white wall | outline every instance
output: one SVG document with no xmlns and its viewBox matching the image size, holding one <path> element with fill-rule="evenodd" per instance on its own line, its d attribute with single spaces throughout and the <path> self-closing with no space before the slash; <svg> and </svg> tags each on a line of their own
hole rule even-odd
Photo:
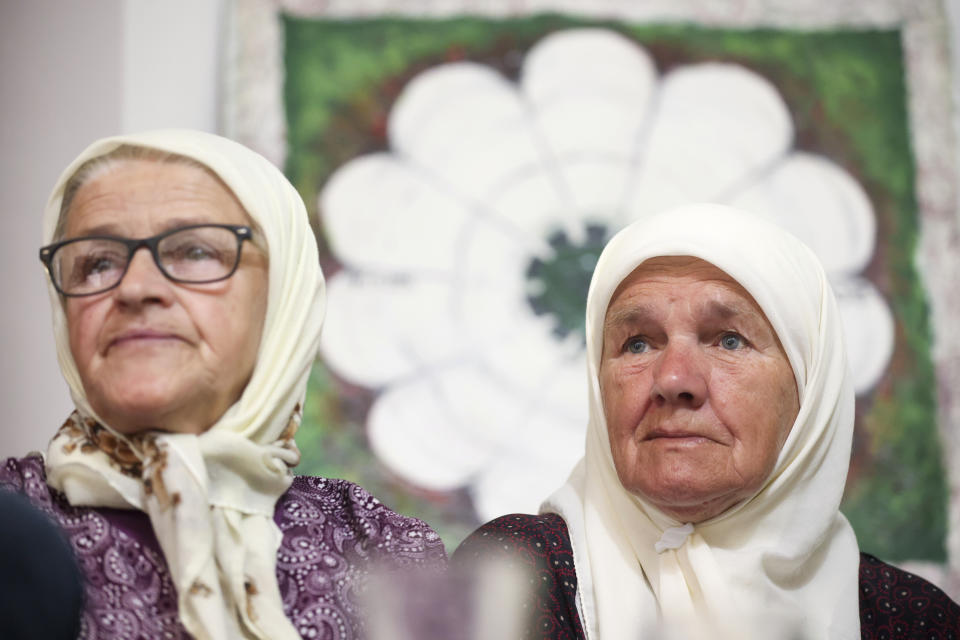
<svg viewBox="0 0 960 640">
<path fill-rule="evenodd" d="M 125 0 L 124 5 L 123 37 L 122 108 L 122 130 L 129 133 L 149 129 L 174 126 L 217 132 L 219 103 L 220 27 L 224 4 L 222 0 Z"/>
<path fill-rule="evenodd" d="M 0 239 L 0 389 L 0 458 L 42 448 L 68 414 L 72 405 L 57 366 L 49 320 L 49 304 L 42 268 L 37 258 L 41 216 L 46 198 L 60 172 L 88 144 L 99 137 L 149 128 L 179 126 L 217 131 L 219 23 L 223 0 L 101 0 L 78 2 L 55 0 L 0 0 L 0 214 L 4 222 Z"/>
</svg>

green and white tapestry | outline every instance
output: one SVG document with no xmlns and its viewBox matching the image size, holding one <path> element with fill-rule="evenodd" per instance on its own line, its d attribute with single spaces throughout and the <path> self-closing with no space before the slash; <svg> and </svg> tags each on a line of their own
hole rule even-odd
<svg viewBox="0 0 960 640">
<path fill-rule="evenodd" d="M 656 16 L 566 3 L 553 10 L 516 10 L 515 3 L 455 4 L 392 11 L 383 3 L 301 3 L 234 10 L 238 35 L 260 33 L 273 49 L 258 56 L 250 43 L 233 49 L 239 86 L 230 97 L 235 135 L 281 163 L 313 215 L 329 294 L 321 357 L 314 370 L 298 441 L 304 458 L 297 472 L 349 478 L 392 506 L 434 524 L 451 548 L 478 523 L 507 512 L 531 512 L 562 481 L 582 452 L 587 411 L 582 320 L 588 281 L 601 246 L 618 228 L 659 210 L 688 201 L 722 201 L 769 216 L 809 243 L 824 263 L 839 299 L 857 394 L 857 420 L 852 465 L 843 506 L 864 550 L 894 561 L 925 561 L 948 572 L 960 559 L 949 552 L 951 500 L 949 491 L 958 435 L 943 387 L 956 372 L 956 357 L 936 331 L 946 308 L 957 308 L 948 286 L 950 242 L 956 242 L 955 200 L 944 204 L 917 136 L 937 136 L 936 121 L 916 132 L 918 97 L 938 79 L 914 80 L 918 55 L 939 55 L 936 43 L 915 47 L 909 37 L 940 20 L 939 3 L 930 2 L 910 21 L 900 16 L 840 15 L 835 19 L 778 13 L 722 16 L 724 3 L 677 2 Z M 947 236 L 938 244 L 924 236 L 940 221 Z"/>
</svg>

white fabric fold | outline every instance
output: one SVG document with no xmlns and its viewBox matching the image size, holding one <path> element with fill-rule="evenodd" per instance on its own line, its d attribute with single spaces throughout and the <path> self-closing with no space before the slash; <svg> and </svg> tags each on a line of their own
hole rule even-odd
<svg viewBox="0 0 960 640">
<path fill-rule="evenodd" d="M 690 535 L 694 531 L 694 527 L 692 523 L 687 523 L 678 527 L 669 527 L 665 529 L 659 540 L 654 544 L 654 548 L 657 553 L 662 553 L 668 550 L 675 550 L 681 548 Z"/>
<path fill-rule="evenodd" d="M 717 205 L 690 205 L 629 225 L 611 240 L 598 262 L 588 294 L 586 325 L 590 412 L 584 457 L 563 487 L 544 502 L 540 511 L 559 513 L 567 523 L 573 548 L 586 634 L 592 640 L 628 640 L 665 628 L 686 637 L 736 638 L 765 637 L 808 637 L 834 640 L 859 638 L 858 578 L 859 552 L 854 533 L 839 509 L 849 462 L 854 416 L 854 394 L 845 356 L 838 308 L 820 263 L 808 248 L 774 224 L 743 212 Z M 681 543 L 664 534 L 683 525 L 622 488 L 613 463 L 599 387 L 603 321 L 614 290 L 639 264 L 654 256 L 696 256 L 722 269 L 751 294 L 777 332 L 795 376 L 800 402 L 799 414 L 768 479 L 755 495 L 714 518 L 697 523 Z"/>
<path fill-rule="evenodd" d="M 209 430 L 200 435 L 153 433 L 124 437 L 105 424 L 89 406 L 69 346 L 62 303 L 51 285 L 50 292 L 58 358 L 77 410 L 50 444 L 46 461 L 49 485 L 64 492 L 71 504 L 140 509 L 149 516 L 177 589 L 180 620 L 196 639 L 292 639 L 300 637 L 284 613 L 275 574 L 276 553 L 283 536 L 273 521 L 274 504 L 292 481 L 291 469 L 300 459 L 293 437 L 299 422 L 309 372 L 317 353 L 324 306 L 324 285 L 315 241 L 301 197 L 278 169 L 261 156 L 234 142 L 212 134 L 182 130 L 164 130 L 104 139 L 92 144 L 64 171 L 48 202 L 44 222 L 44 242 L 53 240 L 65 184 L 83 163 L 125 144 L 168 152 L 196 160 L 216 174 L 230 189 L 261 230 L 269 257 L 268 303 L 256 366 L 242 395 Z"/>
</svg>

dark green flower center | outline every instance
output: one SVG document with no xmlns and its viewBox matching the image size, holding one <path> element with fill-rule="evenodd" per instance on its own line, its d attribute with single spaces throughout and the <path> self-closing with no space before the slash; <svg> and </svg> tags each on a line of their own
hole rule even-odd
<svg viewBox="0 0 960 640">
<path fill-rule="evenodd" d="M 555 231 L 547 240 L 553 250 L 553 255 L 547 259 L 533 258 L 527 269 L 528 292 L 527 300 L 536 315 L 552 315 L 555 321 L 553 331 L 561 339 L 574 332 L 584 338 L 586 296 L 595 266 L 607 239 L 607 230 L 605 226 L 592 224 L 586 226 L 583 241 L 572 242 L 564 231 Z"/>
</svg>

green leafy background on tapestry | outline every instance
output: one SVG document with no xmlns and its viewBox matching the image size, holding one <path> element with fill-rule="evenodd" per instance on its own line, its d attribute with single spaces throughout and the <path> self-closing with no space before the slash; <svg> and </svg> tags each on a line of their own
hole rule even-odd
<svg viewBox="0 0 960 640">
<path fill-rule="evenodd" d="M 867 189 L 878 216 L 878 250 L 867 274 L 890 303 L 897 321 L 895 354 L 885 377 L 870 395 L 858 400 L 854 454 L 843 509 L 854 525 L 862 549 L 890 560 L 944 560 L 947 493 L 937 432 L 929 318 L 924 293 L 912 260 L 918 237 L 899 33 L 892 31 L 848 31 L 820 32 L 708 30 L 692 26 L 656 26 L 576 20 L 555 14 L 518 19 L 376 20 L 343 21 L 285 18 L 286 107 L 289 137 L 287 172 L 316 217 L 317 197 L 333 169 L 355 156 L 387 148 L 384 123 L 395 95 L 416 72 L 448 60 L 465 59 L 489 64 L 514 79 L 524 52 L 540 38 L 553 30 L 589 24 L 611 28 L 635 39 L 650 52 L 661 73 L 677 65 L 716 60 L 741 63 L 772 81 L 786 101 L 796 123 L 796 147 L 830 157 L 848 171 Z M 451 548 L 477 524 L 466 491 L 433 495 L 403 483 L 378 464 L 368 449 L 363 422 L 375 392 L 346 385 L 318 363 L 311 378 L 304 422 L 298 437 L 304 457 L 299 473 L 343 477 L 359 483 L 392 507 L 433 524 Z M 324 269 L 331 273 L 339 267 L 318 226 Z"/>
</svg>

